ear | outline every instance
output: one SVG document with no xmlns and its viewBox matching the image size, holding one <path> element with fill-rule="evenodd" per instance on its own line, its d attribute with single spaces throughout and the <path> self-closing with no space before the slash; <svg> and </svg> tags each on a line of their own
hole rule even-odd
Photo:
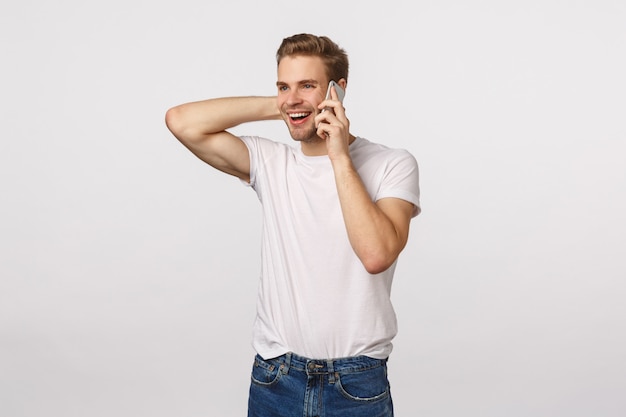
<svg viewBox="0 0 626 417">
<path fill-rule="evenodd" d="M 347 82 L 345 78 L 342 78 L 336 82 L 340 86 L 345 90 L 347 86 Z"/>
</svg>

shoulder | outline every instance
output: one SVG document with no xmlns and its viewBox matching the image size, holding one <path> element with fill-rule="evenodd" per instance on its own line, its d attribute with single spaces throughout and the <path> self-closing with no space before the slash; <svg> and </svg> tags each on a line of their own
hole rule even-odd
<svg viewBox="0 0 626 417">
<path fill-rule="evenodd" d="M 287 145 L 283 143 L 277 141 L 262 137 L 258 136 L 252 136 L 244 135 L 239 137 L 247 146 L 252 147 L 257 147 L 271 149 L 279 149 L 287 147 Z"/>
<path fill-rule="evenodd" d="M 250 150 L 257 149 L 264 152 L 283 152 L 292 150 L 292 147 L 288 146 L 287 144 L 270 139 L 265 138 L 258 136 L 238 136 L 246 145 Z"/>
<path fill-rule="evenodd" d="M 251 156 L 257 155 L 266 157 L 272 155 L 286 155 L 293 154 L 294 148 L 284 143 L 258 136 L 240 136 L 240 138 L 249 149 Z"/>
<path fill-rule="evenodd" d="M 394 148 L 378 143 L 366 139 L 359 136 L 351 149 L 351 153 L 355 159 L 363 161 L 369 161 L 385 165 L 409 165 L 417 167 L 417 160 L 411 152 L 402 148 Z"/>
</svg>

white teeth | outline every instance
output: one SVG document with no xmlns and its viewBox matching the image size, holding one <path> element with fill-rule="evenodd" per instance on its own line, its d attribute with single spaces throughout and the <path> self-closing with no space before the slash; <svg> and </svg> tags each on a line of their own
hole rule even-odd
<svg viewBox="0 0 626 417">
<path fill-rule="evenodd" d="M 290 117 L 295 118 L 301 117 L 305 117 L 309 114 L 307 113 L 294 113 L 290 114 Z"/>
</svg>

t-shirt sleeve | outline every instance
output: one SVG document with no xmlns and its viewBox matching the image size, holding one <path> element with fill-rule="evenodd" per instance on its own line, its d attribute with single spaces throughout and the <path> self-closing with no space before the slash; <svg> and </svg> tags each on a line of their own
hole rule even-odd
<svg viewBox="0 0 626 417">
<path fill-rule="evenodd" d="M 413 217 L 417 216 L 421 211 L 419 180 L 419 169 L 418 164 L 414 156 L 407 151 L 402 150 L 397 152 L 396 156 L 390 160 L 384 170 L 381 185 L 377 194 L 375 200 L 392 197 L 402 199 L 411 203 L 414 205 Z"/>
<path fill-rule="evenodd" d="M 266 188 L 269 180 L 267 167 L 273 164 L 279 164 L 284 160 L 289 148 L 284 144 L 266 138 L 255 136 L 240 136 L 240 138 L 248 148 L 250 161 L 250 182 L 242 181 L 244 185 L 252 188 L 256 193 L 260 200 L 263 200 L 262 196 L 265 188 Z"/>
<path fill-rule="evenodd" d="M 248 182 L 241 179 L 241 183 L 247 187 L 252 187 L 254 190 L 257 177 L 257 169 L 258 165 L 260 148 L 259 143 L 260 138 L 252 136 L 242 136 L 238 137 L 244 142 L 248 149 L 250 161 L 250 181 Z"/>
</svg>

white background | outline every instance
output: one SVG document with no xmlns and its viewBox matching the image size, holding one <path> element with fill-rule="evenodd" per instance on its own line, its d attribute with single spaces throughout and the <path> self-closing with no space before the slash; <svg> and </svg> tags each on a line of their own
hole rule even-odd
<svg viewBox="0 0 626 417">
<path fill-rule="evenodd" d="M 411 239 L 399 262 L 393 292 L 400 329 L 389 366 L 397 416 L 460 417 L 623 417 L 626 413 L 626 167 L 626 3 L 620 0 L 441 1 L 313 2 L 234 0 L 222 1 L 80 1 L 4 0 L 0 7 L 0 416 L 9 417 L 245 416 L 252 352 L 250 341 L 259 267 L 260 209 L 254 192 L 200 162 L 171 136 L 163 123 L 166 109 L 180 103 L 224 95 L 274 95 L 275 52 L 282 38 L 301 32 L 328 35 L 346 49 L 352 60 L 345 104 L 354 134 L 411 151 L 420 163 L 423 213 L 413 221 Z M 237 131 L 291 141 L 282 122 L 265 122 L 238 127 Z"/>
</svg>

